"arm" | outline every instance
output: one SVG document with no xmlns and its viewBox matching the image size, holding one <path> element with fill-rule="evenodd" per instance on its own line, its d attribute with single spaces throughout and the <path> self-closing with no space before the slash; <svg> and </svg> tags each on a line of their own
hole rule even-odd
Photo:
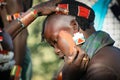
<svg viewBox="0 0 120 80">
<path fill-rule="evenodd" d="M 14 43 L 10 45 L 14 45 L 14 49 L 12 48 L 14 51 L 14 55 L 15 65 L 14 66 L 18 67 L 19 65 L 20 69 L 24 70 L 22 68 L 23 61 L 25 57 L 26 51 L 27 35 L 28 37 L 27 29 L 25 29 L 22 31 L 14 38 L 13 42 Z M 2 8 L 3 13 L 2 11 L 3 14 L 2 15 L 1 14 L 4 25 L 4 28 L 5 30 L 10 27 L 9 24 L 13 21 L 8 21 L 6 18 L 7 15 L 11 15 L 15 13 L 18 13 L 23 12 L 23 7 L 24 9 L 23 2 L 20 0 L 6 0 L 7 6 L 5 6 L 5 7 L 7 14 L 5 14 L 5 10 L 4 12 Z M 18 77 L 14 76 L 17 74 L 15 73 L 11 75 L 10 78 L 12 80 Z M 10 38 L 5 39 L 7 40 Z M 14 68 L 13 66 L 12 71 Z M 6 44 L 5 42 L 4 46 Z M 7 46 L 6 46 L 7 48 L 9 47 Z M 11 41 L 10 39 L 9 42 Z M 11 5 L 12 3 L 12 7 Z"/>
<path fill-rule="evenodd" d="M 50 13 L 55 11 L 56 6 L 55 5 L 56 3 L 58 2 L 54 3 L 54 5 L 51 5 L 52 6 L 50 9 L 49 5 L 51 4 L 48 4 L 49 3 L 47 2 L 43 3 L 45 4 L 47 3 L 48 5 L 46 7 L 46 5 L 40 6 L 38 6 L 42 4 L 39 4 L 31 9 L 30 9 L 23 14 L 20 19 L 21 20 L 15 20 L 10 23 L 5 30 L 7 32 L 11 35 L 13 40 L 14 40 L 14 47 L 15 57 L 16 65 L 21 65 L 21 64 L 23 60 L 26 46 L 27 32 L 25 28 L 38 17 L 36 17 L 40 12 L 42 16 L 43 15 L 46 15 Z M 41 10 L 44 8 L 40 9 L 38 8 L 44 7 L 45 6 L 45 7 L 44 11 Z M 54 0 L 50 1 L 49 2 L 51 2 L 56 1 Z M 23 30 L 22 32 L 20 31 Z M 21 9 L 20 11 L 22 11 Z M 43 13 L 41 12 L 45 12 Z M 23 26 L 24 24 L 24 28 Z M 19 33 L 21 34 L 18 34 Z"/>
<path fill-rule="evenodd" d="M 40 16 L 43 15 L 47 15 L 53 12 L 56 12 L 56 6 L 54 6 L 62 0 L 51 0 L 43 3 L 41 3 L 39 4 L 30 9 L 24 13 L 21 17 L 21 18 L 16 20 L 11 23 L 10 24 L 8 28 L 7 27 L 6 32 L 7 32 L 12 36 L 13 40 L 17 34 L 32 22 L 38 17 L 35 16 L 40 15 Z M 61 12 L 65 12 L 63 11 L 65 10 L 61 9 L 60 8 Z"/>
<path fill-rule="evenodd" d="M 14 47 L 14 51 L 15 57 L 16 65 L 20 65 L 20 67 L 22 63 L 25 55 L 26 48 L 27 34 L 28 36 L 27 29 L 26 29 L 22 31 L 14 38 L 13 43 Z M 5 17 L 6 20 L 6 17 L 8 14 L 13 15 L 11 14 L 23 12 L 24 8 L 23 3 L 23 1 L 15 0 L 6 0 L 7 5 L 6 8 L 8 13 Z M 8 24 L 7 26 L 5 25 L 4 29 L 6 29 L 10 27 Z M 5 22 L 3 23 L 5 23 L 9 22 L 7 23 L 11 24 L 11 22 L 7 21 Z M 28 4 L 30 4 L 29 2 Z M 12 3 L 12 7 L 11 5 Z"/>
</svg>

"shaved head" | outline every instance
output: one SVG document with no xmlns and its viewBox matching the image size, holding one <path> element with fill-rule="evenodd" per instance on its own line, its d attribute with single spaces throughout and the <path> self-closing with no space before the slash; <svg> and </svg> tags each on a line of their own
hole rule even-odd
<svg viewBox="0 0 120 80">
<path fill-rule="evenodd" d="M 64 27 L 70 27 L 70 22 L 74 19 L 75 21 L 75 17 L 66 15 L 52 15 L 48 17 L 45 23 L 45 28 L 49 28 L 47 27 L 58 29 L 63 26 Z M 48 26 L 50 24 L 53 26 Z M 56 26 L 57 26 L 57 27 L 56 28 Z"/>
<path fill-rule="evenodd" d="M 75 19 L 75 17 L 66 15 L 52 15 L 48 17 L 46 21 L 46 25 L 48 23 L 55 22 L 57 22 L 53 24 L 58 25 L 59 25 L 60 22 L 62 26 L 63 25 L 68 25 L 71 21 L 71 20 Z"/>
<path fill-rule="evenodd" d="M 71 29 L 72 27 L 71 28 L 71 23 L 74 19 L 75 21 L 75 17 L 66 15 L 51 15 L 48 17 L 47 18 L 45 21 L 44 26 L 44 33 L 43 33 L 46 38 L 49 36 L 50 37 L 55 34 L 59 33 L 60 30 L 64 30 L 72 32 L 69 30 L 73 30 Z"/>
<path fill-rule="evenodd" d="M 72 37 L 74 32 L 73 26 L 75 25 L 76 27 L 76 23 L 77 23 L 75 19 L 75 17 L 68 15 L 70 16 L 66 15 L 59 15 L 53 14 L 55 15 L 51 15 L 47 17 L 44 23 L 44 31 L 43 33 L 44 37 L 50 45 L 54 47 L 55 51 L 56 54 L 60 56 L 58 57 L 62 57 L 62 58 L 66 56 L 67 57 L 71 55 L 72 55 L 73 49 L 75 45 L 75 44 Z"/>
</svg>

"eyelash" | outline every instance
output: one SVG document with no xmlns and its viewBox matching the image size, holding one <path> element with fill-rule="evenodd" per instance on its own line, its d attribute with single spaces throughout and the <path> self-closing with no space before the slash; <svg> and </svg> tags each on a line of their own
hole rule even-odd
<svg viewBox="0 0 120 80">
<path fill-rule="evenodd" d="M 54 47 L 51 43 L 50 46 L 54 48 Z"/>
<path fill-rule="evenodd" d="M 50 45 L 53 47 L 54 47 L 57 42 L 58 41 L 53 40 L 55 41 L 52 41 Z"/>
<path fill-rule="evenodd" d="M 53 43 L 54 44 L 56 44 L 58 42 L 54 40 Z"/>
</svg>

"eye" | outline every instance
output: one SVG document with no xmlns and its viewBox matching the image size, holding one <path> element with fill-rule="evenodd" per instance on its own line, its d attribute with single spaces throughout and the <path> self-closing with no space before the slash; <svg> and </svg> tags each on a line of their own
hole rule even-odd
<svg viewBox="0 0 120 80">
<path fill-rule="evenodd" d="M 49 40 L 46 41 L 48 42 L 50 46 L 54 48 L 53 42 Z"/>
<path fill-rule="evenodd" d="M 54 45 L 50 44 L 50 46 L 54 48 Z"/>
<path fill-rule="evenodd" d="M 57 40 L 54 40 L 53 42 L 54 46 L 57 42 Z"/>
<path fill-rule="evenodd" d="M 55 40 L 53 40 L 50 45 L 53 47 L 55 47 L 57 45 L 57 41 Z"/>
</svg>

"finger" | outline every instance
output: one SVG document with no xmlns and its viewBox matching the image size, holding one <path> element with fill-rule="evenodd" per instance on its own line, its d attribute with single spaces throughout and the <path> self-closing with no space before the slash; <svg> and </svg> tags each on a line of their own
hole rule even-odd
<svg viewBox="0 0 120 80">
<path fill-rule="evenodd" d="M 83 58 L 85 55 L 85 54 L 80 52 L 83 52 L 78 49 L 80 48 L 76 46 L 73 48 L 73 52 L 72 55 L 67 57 L 66 59 L 67 63 L 70 63 L 68 64 L 73 63 L 76 65 L 80 65 L 80 63 L 81 63 Z"/>
<path fill-rule="evenodd" d="M 85 71 L 88 65 L 89 60 L 87 55 L 85 55 L 82 60 L 80 67 L 81 70 Z"/>
<path fill-rule="evenodd" d="M 77 61 L 76 59 L 78 58 L 79 51 L 76 46 L 73 48 L 73 50 L 72 55 L 71 55 L 67 57 L 66 58 L 66 62 L 70 64 L 71 63 L 77 64 L 78 59 Z M 79 59 L 80 61 L 80 58 Z"/>
<path fill-rule="evenodd" d="M 86 55 L 86 59 L 84 59 L 85 63 L 84 68 L 86 69 L 88 65 L 90 59 L 89 59 L 88 55 Z"/>
<path fill-rule="evenodd" d="M 84 52 L 81 48 L 77 47 L 78 51 L 78 54 L 77 54 L 75 59 L 74 62 L 76 65 L 80 65 L 81 64 L 83 59 L 85 55 L 85 50 Z"/>
<path fill-rule="evenodd" d="M 57 13 L 58 14 L 68 14 L 69 11 L 67 9 L 59 8 L 61 7 L 56 7 L 55 10 Z"/>
</svg>

